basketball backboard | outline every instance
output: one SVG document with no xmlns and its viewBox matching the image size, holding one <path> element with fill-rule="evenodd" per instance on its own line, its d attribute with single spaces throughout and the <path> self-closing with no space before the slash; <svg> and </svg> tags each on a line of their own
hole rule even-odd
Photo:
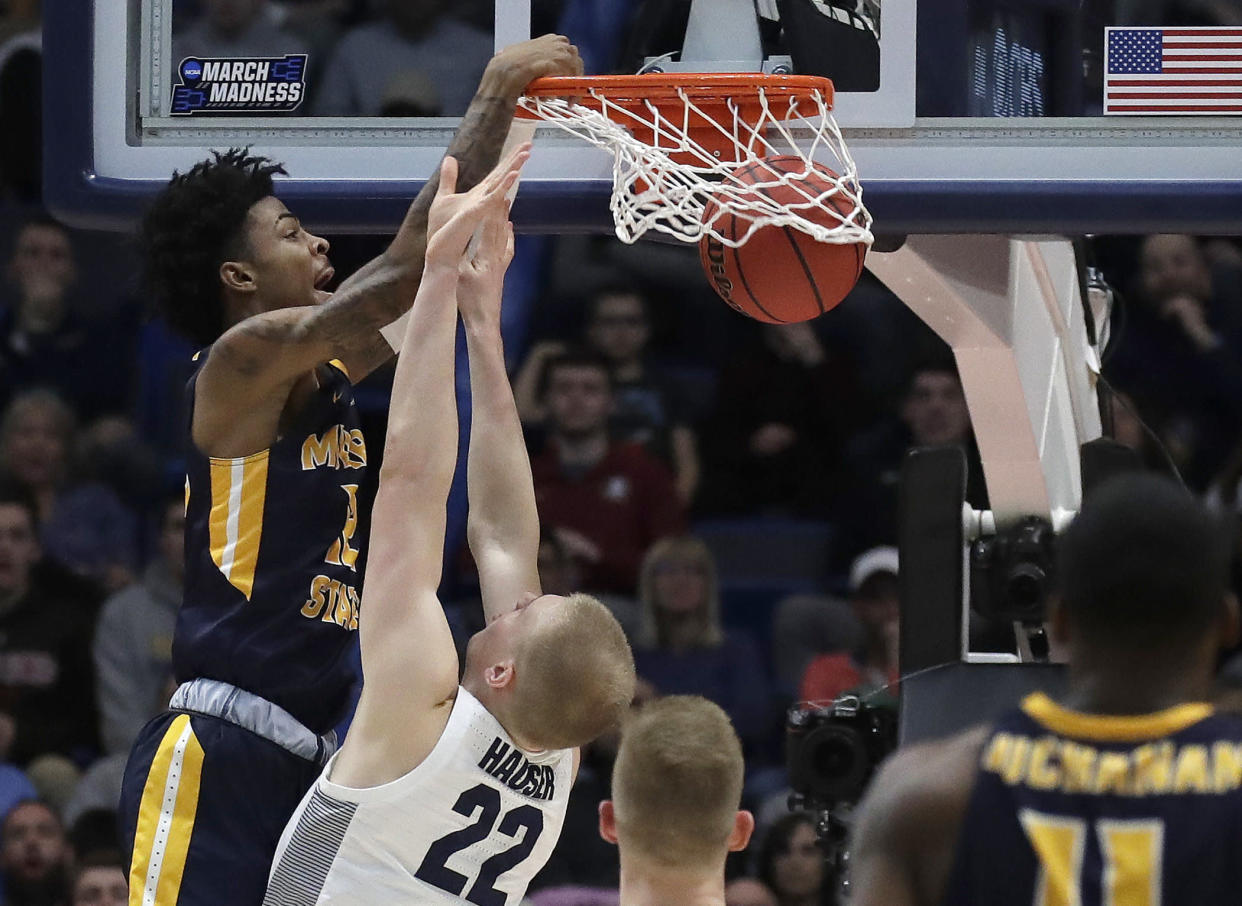
<svg viewBox="0 0 1242 906">
<path fill-rule="evenodd" d="M 839 82 L 838 109 L 879 232 L 1231 232 L 1242 203 L 1242 119 L 1226 116 L 1103 116 L 1105 25 L 1172 25 L 1165 3 L 1106 0 L 759 0 L 748 25 L 714 22 L 731 58 L 746 46 L 757 69 L 786 56 L 796 71 L 824 70 Z M 342 116 L 323 100 L 343 79 L 322 34 L 300 47 L 272 47 L 274 63 L 307 52 L 304 70 L 282 69 L 284 79 L 303 77 L 305 95 L 294 109 L 229 110 L 194 116 L 173 110 L 176 90 L 202 69 L 181 69 L 184 60 L 213 59 L 189 41 L 205 3 L 188 0 L 48 0 L 45 13 L 46 197 L 56 214 L 85 227 L 129 228 L 144 202 L 176 168 L 185 168 L 214 148 L 245 144 L 287 163 L 291 175 L 279 191 L 312 225 L 339 231 L 387 232 L 433 168 L 457 123 L 452 116 L 356 116 Z M 364 96 L 390 102 L 387 112 L 456 113 L 451 96 L 476 77 L 479 56 L 550 26 L 578 41 L 595 72 L 657 67 L 682 50 L 692 57 L 693 7 L 685 2 L 504 0 L 468 31 L 456 31 L 437 46 L 452 51 L 450 72 L 387 80 Z M 543 127 L 514 212 L 520 230 L 611 232 L 608 208 L 612 162 L 607 155 Z M 383 69 L 386 57 L 362 54 L 364 71 Z M 431 15 L 445 3 L 404 4 Z M 260 13 L 302 8 L 263 2 Z M 694 63 L 709 69 L 710 41 Z M 223 47 L 237 59 L 255 55 Z"/>
</svg>

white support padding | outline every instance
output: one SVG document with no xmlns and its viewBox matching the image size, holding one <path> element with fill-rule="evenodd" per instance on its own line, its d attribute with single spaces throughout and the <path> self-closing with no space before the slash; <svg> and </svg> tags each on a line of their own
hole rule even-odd
<svg viewBox="0 0 1242 906">
<path fill-rule="evenodd" d="M 963 508 L 965 535 L 996 530 L 1025 515 L 1043 515 L 1060 532 L 1081 503 L 1080 445 L 1102 435 L 1091 362 L 1096 361 L 1088 341 L 1074 251 L 1069 241 L 984 235 L 911 236 L 895 253 L 870 252 L 866 265 L 953 349 L 981 457 L 991 510 L 979 513 Z M 1020 655 L 993 656 L 969 651 L 970 575 L 969 543 L 962 551 L 963 587 L 961 657 L 971 663 L 1030 660 L 1029 642 L 1016 625 Z"/>
<path fill-rule="evenodd" d="M 1088 365 L 1088 343 L 1073 249 L 1067 240 L 977 235 L 914 235 L 895 253 L 870 252 L 866 265 L 954 350 L 981 457 L 990 503 L 998 526 L 1024 515 L 1039 515 L 1062 522 L 1065 512 L 1077 512 L 1081 498 L 1080 445 L 1101 435 L 1095 389 Z"/>
</svg>

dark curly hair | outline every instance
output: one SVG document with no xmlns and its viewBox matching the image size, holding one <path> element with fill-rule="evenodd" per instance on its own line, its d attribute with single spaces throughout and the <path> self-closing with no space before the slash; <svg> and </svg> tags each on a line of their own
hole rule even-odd
<svg viewBox="0 0 1242 906">
<path fill-rule="evenodd" d="M 198 163 L 184 174 L 176 172 L 146 213 L 141 230 L 146 259 L 146 279 L 158 308 L 172 327 L 199 345 L 213 343 L 225 329 L 219 272 L 221 263 L 242 251 L 242 231 L 248 211 L 258 201 L 273 194 L 273 174 L 286 174 L 284 167 L 263 157 L 249 155 L 249 149 L 233 149 L 223 153 L 212 151 L 213 159 Z"/>
</svg>

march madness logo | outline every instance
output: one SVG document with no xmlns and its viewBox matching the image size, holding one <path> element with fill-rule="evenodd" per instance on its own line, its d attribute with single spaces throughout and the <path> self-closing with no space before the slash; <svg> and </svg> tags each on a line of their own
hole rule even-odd
<svg viewBox="0 0 1242 906">
<path fill-rule="evenodd" d="M 293 111 L 304 101 L 307 54 L 293 54 L 276 58 L 228 58 L 210 59 L 188 58 L 182 61 L 178 71 L 181 83 L 174 87 L 171 114 L 183 116 L 210 113 L 276 113 Z"/>
</svg>

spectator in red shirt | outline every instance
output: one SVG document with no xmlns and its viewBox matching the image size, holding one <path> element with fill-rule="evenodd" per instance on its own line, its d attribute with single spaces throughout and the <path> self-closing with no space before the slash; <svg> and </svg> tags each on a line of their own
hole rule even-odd
<svg viewBox="0 0 1242 906">
<path fill-rule="evenodd" d="M 895 547 L 876 547 L 862 554 L 854 562 L 850 571 L 851 603 L 864 631 L 863 647 L 857 652 L 833 652 L 819 655 L 811 661 L 803 677 L 800 694 L 803 701 L 828 702 L 847 692 L 869 693 L 895 685 L 898 680 L 899 599 L 898 594 L 898 553 Z"/>
<path fill-rule="evenodd" d="M 543 394 L 550 429 L 545 450 L 531 462 L 540 517 L 582 567 L 584 589 L 633 595 L 641 557 L 655 539 L 685 530 L 685 511 L 668 468 L 639 445 L 613 441 L 607 426 L 613 402 L 610 370 L 606 361 L 590 355 L 566 355 L 550 360 L 545 371 Z"/>
</svg>

